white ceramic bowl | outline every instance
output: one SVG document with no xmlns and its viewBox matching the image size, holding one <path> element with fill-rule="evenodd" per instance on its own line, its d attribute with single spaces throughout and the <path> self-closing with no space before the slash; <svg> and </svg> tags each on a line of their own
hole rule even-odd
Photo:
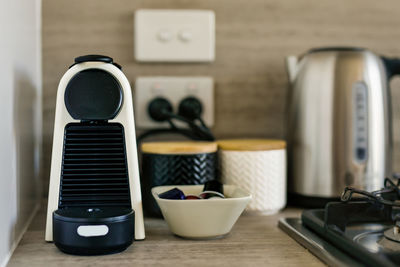
<svg viewBox="0 0 400 267">
<path fill-rule="evenodd" d="M 165 192 L 176 187 L 183 191 L 185 195 L 192 194 L 197 195 L 201 193 L 204 185 L 178 185 L 176 186 L 160 186 L 152 188 L 152 193 L 160 208 L 164 217 L 168 224 L 171 231 L 175 234 L 182 237 L 195 239 L 210 238 L 214 238 L 222 236 L 229 233 L 236 221 L 251 199 L 251 195 L 234 185 L 224 185 L 224 193 L 227 198 L 223 199 L 178 200 L 162 199 L 158 197 L 158 194 Z"/>
</svg>

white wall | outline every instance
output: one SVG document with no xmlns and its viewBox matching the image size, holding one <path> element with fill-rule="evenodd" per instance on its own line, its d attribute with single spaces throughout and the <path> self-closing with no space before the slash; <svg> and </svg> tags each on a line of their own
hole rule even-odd
<svg viewBox="0 0 400 267">
<path fill-rule="evenodd" d="M 41 0 L 0 0 L 0 124 L 0 266 L 6 265 L 13 250 L 16 246 L 34 214 L 37 209 L 40 199 L 40 179 L 41 127 L 42 129 L 41 108 L 42 87 L 41 82 Z"/>
</svg>

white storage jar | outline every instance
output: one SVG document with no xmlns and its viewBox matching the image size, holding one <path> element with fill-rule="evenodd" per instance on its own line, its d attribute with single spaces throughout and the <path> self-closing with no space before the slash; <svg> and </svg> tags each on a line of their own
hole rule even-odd
<svg viewBox="0 0 400 267">
<path fill-rule="evenodd" d="M 238 186 L 251 193 L 253 197 L 251 201 L 247 207 L 247 211 L 252 211 L 264 214 L 273 214 L 285 207 L 286 203 L 287 180 L 286 175 L 286 143 L 282 140 L 260 139 L 237 139 L 235 140 L 221 140 L 217 142 L 219 147 L 219 167 L 221 174 L 221 179 L 224 184 L 232 184 Z"/>
</svg>

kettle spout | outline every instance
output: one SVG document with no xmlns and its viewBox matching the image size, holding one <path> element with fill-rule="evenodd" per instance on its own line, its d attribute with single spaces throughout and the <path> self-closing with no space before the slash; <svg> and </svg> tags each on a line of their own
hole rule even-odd
<svg viewBox="0 0 400 267">
<path fill-rule="evenodd" d="M 293 82 L 295 78 L 297 73 L 297 69 L 298 57 L 296 56 L 290 56 L 286 57 L 286 67 L 289 79 L 289 80 L 291 83 Z"/>
</svg>

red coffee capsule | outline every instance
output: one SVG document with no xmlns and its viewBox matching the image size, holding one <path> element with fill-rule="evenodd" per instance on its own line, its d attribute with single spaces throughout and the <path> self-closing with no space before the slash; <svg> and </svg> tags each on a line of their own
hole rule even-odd
<svg viewBox="0 0 400 267">
<path fill-rule="evenodd" d="M 193 195 L 186 195 L 185 199 L 188 200 L 194 200 L 201 199 L 199 196 Z"/>
</svg>

